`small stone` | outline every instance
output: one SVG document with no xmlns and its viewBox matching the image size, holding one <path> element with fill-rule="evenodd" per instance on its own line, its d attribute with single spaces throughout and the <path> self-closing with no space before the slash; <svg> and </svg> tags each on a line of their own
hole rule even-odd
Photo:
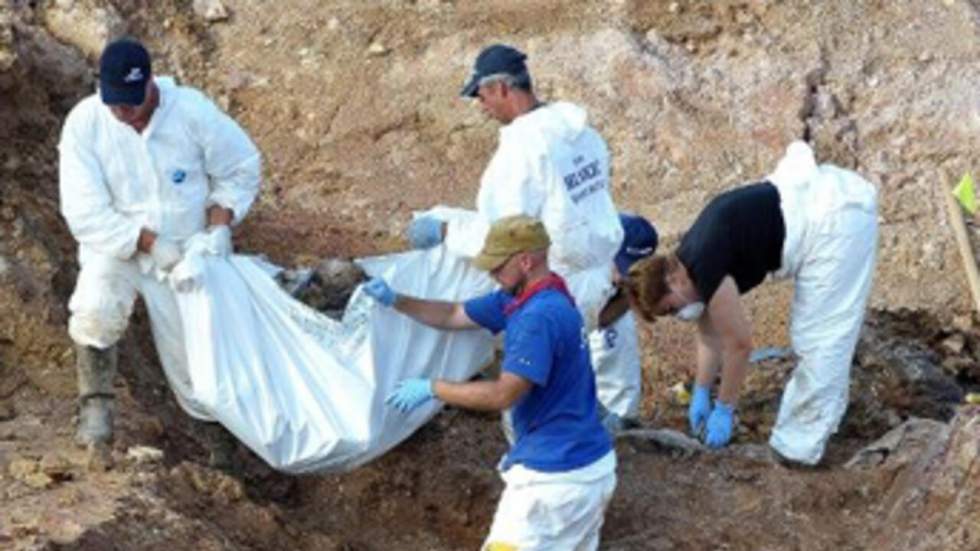
<svg viewBox="0 0 980 551">
<path fill-rule="evenodd" d="M 965 337 L 961 334 L 954 334 L 942 341 L 941 346 L 949 353 L 958 355 L 963 351 L 965 344 Z"/>
<path fill-rule="evenodd" d="M 193 0 L 193 9 L 196 14 L 209 22 L 217 22 L 229 19 L 229 13 L 226 7 L 218 0 Z"/>
<path fill-rule="evenodd" d="M 951 326 L 955 329 L 961 331 L 970 331 L 973 327 L 973 322 L 971 316 L 967 314 L 962 315 L 955 315 L 952 320 Z"/>
<path fill-rule="evenodd" d="M 8 466 L 8 472 L 14 479 L 23 480 L 28 476 L 38 471 L 38 464 L 36 460 L 21 458 L 17 458 L 10 462 Z"/>
<path fill-rule="evenodd" d="M 680 10 L 680 6 L 679 2 L 674 1 L 676 2 L 671 2 L 668 8 L 669 12 L 675 14 L 679 12 Z"/>
<path fill-rule="evenodd" d="M 62 455 L 56 452 L 50 452 L 42 457 L 39 465 L 40 471 L 54 480 L 60 481 L 72 478 L 72 465 L 70 461 Z"/>
<path fill-rule="evenodd" d="M 47 489 L 53 486 L 55 482 L 51 477 L 44 473 L 40 472 L 36 472 L 28 475 L 22 479 L 25 484 L 33 488 L 40 489 Z"/>
<path fill-rule="evenodd" d="M 386 55 L 389 51 L 383 44 L 376 42 L 370 45 L 368 49 L 368 54 L 372 56 L 381 56 Z"/>
<path fill-rule="evenodd" d="M 225 476 L 216 485 L 213 492 L 213 496 L 221 503 L 233 503 L 242 500 L 245 496 L 244 488 L 241 482 L 237 479 Z"/>
<path fill-rule="evenodd" d="M 148 446 L 133 446 L 127 450 L 126 458 L 137 464 L 157 463 L 163 460 L 164 454 L 163 450 Z"/>
<path fill-rule="evenodd" d="M 335 31 L 339 29 L 341 25 L 340 21 L 337 17 L 332 17 L 327 24 L 327 29 L 331 31 Z"/>
</svg>

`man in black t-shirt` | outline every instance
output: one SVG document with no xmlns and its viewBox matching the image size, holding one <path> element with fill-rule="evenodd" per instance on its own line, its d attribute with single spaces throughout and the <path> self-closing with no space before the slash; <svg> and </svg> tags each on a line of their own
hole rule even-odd
<svg viewBox="0 0 980 551">
<path fill-rule="evenodd" d="M 631 304 L 648 322 L 666 314 L 697 323 L 697 375 L 688 415 L 693 433 L 704 433 L 705 444 L 715 449 L 727 445 L 732 435 L 734 410 L 752 349 L 751 328 L 739 296 L 760 285 L 768 273 L 794 279 L 795 289 L 791 315 L 792 346 L 800 360 L 784 392 L 779 413 L 769 444 L 782 458 L 806 464 L 817 464 L 846 409 L 851 360 L 863 318 L 874 270 L 877 245 L 877 200 L 875 187 L 855 173 L 830 165 L 816 165 L 810 147 L 795 141 L 773 174 L 765 181 L 724 192 L 708 204 L 685 235 L 675 253 L 642 261 L 632 267 L 627 287 Z M 720 370 L 721 375 L 713 408 L 709 397 Z"/>
</svg>

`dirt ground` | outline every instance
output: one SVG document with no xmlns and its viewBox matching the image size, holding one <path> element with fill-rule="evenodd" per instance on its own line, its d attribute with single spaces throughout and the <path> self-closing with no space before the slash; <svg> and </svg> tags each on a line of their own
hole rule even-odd
<svg viewBox="0 0 980 551">
<path fill-rule="evenodd" d="M 294 477 L 272 471 L 243 448 L 231 473 L 208 468 L 199 427 L 180 411 L 160 373 L 144 312 L 137 313 L 122 346 L 115 468 L 94 472 L 71 443 L 75 413 L 73 357 L 65 330 L 67 302 L 77 269 L 73 242 L 57 212 L 57 138 L 67 109 L 93 89 L 93 63 L 106 38 L 128 32 L 148 42 L 158 70 L 204 90 L 246 127 L 265 155 L 265 183 L 260 199 L 236 237 L 236 245 L 288 266 L 311 265 L 325 257 L 351 257 L 399 250 L 410 211 L 438 204 L 472 206 L 480 173 L 493 148 L 497 128 L 455 95 L 481 45 L 504 40 L 526 49 L 541 96 L 582 102 L 614 151 L 616 204 L 652 218 L 670 247 L 712 192 L 766 174 L 791 138 L 809 138 L 822 158 L 858 170 L 880 187 L 882 237 L 872 307 L 855 357 L 849 411 L 823 465 L 814 469 L 791 469 L 769 461 L 764 447 L 793 358 L 774 358 L 756 364 L 743 394 L 734 445 L 720 453 L 682 452 L 634 435 L 617 440 L 619 484 L 603 530 L 603 550 L 979 550 L 980 539 L 980 408 L 963 404 L 966 394 L 980 390 L 980 335 L 938 190 L 977 165 L 980 140 L 979 4 L 960 0 L 823 2 L 801 0 L 687 1 L 418 0 L 226 2 L 227 17 L 207 18 L 199 9 L 216 1 L 12 0 L 0 4 L 0 546 L 19 550 L 292 549 L 361 551 L 478 549 L 502 487 L 493 467 L 506 447 L 496 417 L 448 409 L 391 453 L 353 472 Z M 643 428 L 684 430 L 685 408 L 672 388 L 691 379 L 691 328 L 670 321 L 641 327 L 644 364 Z M 758 346 L 785 346 L 789 286 L 768 283 L 748 301 Z"/>
</svg>

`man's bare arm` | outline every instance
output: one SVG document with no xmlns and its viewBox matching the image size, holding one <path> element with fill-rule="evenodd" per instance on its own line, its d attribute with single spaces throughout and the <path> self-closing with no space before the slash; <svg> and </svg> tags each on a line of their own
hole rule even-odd
<svg viewBox="0 0 980 551">
<path fill-rule="evenodd" d="M 470 319 L 461 303 L 439 301 L 420 299 L 403 295 L 397 295 L 393 307 L 400 312 L 422 323 L 435 328 L 453 330 L 478 328 L 480 326 Z"/>
<path fill-rule="evenodd" d="M 498 379 L 491 381 L 478 381 L 459 383 L 438 380 L 433 382 L 433 392 L 437 398 L 448 404 L 469 409 L 488 411 L 501 411 L 510 407 L 533 386 L 530 381 L 512 373 L 503 372 Z"/>
</svg>

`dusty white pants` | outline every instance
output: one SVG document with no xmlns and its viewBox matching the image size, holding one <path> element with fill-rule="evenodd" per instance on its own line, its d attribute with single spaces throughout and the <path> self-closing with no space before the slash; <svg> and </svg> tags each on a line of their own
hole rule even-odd
<svg viewBox="0 0 980 551">
<path fill-rule="evenodd" d="M 642 397 L 641 378 L 641 363 L 635 318 L 631 312 L 627 312 L 607 328 L 595 330 L 589 334 L 589 346 L 593 369 L 595 373 L 598 398 L 601 404 L 609 411 L 624 419 L 634 419 L 638 417 L 640 401 Z"/>
<path fill-rule="evenodd" d="M 69 335 L 76 344 L 104 349 L 115 345 L 126 330 L 137 294 L 142 296 L 148 311 L 154 340 L 167 381 L 175 393 L 179 404 L 189 415 L 202 420 L 211 420 L 210 416 L 192 401 L 193 396 L 182 335 L 180 314 L 172 290 L 166 281 L 160 281 L 151 274 L 142 274 L 136 260 L 123 260 L 86 250 L 74 291 L 69 301 Z"/>
<path fill-rule="evenodd" d="M 597 550 L 605 512 L 616 486 L 616 459 L 614 450 L 589 465 L 572 471 L 557 473 L 547 473 L 531 470 L 517 464 L 501 474 L 506 486 L 502 495 L 488 536 L 482 548 L 483 551 L 592 551 Z"/>
<path fill-rule="evenodd" d="M 875 267 L 878 236 L 876 192 L 873 186 L 854 173 L 828 165 L 820 165 L 802 184 L 779 187 L 787 226 L 787 238 L 783 261 L 795 283 L 790 329 L 793 349 L 800 359 L 784 391 L 778 416 L 769 443 L 783 457 L 806 464 L 816 464 L 822 458 L 828 438 L 835 432 L 847 408 L 850 370 L 854 350 L 864 318 Z"/>
</svg>

